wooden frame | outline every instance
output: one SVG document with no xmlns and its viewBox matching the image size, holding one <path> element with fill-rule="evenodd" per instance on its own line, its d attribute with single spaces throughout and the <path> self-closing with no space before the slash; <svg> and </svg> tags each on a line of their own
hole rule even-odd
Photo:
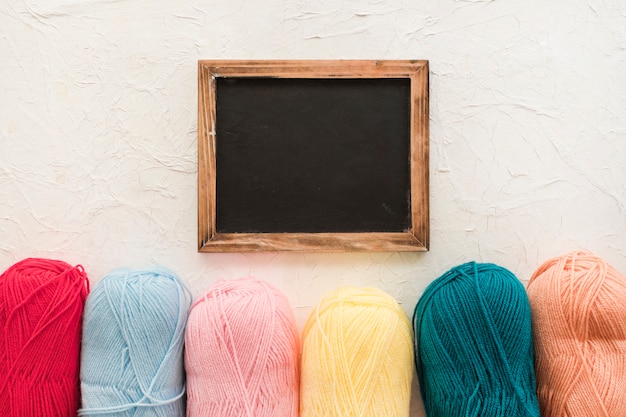
<svg viewBox="0 0 626 417">
<path fill-rule="evenodd" d="M 429 106 L 428 61 L 418 60 L 389 60 L 269 61 L 222 61 L 200 60 L 198 64 L 198 246 L 198 252 L 304 251 L 312 252 L 367 251 L 427 251 L 429 243 Z M 410 187 L 409 204 L 410 228 L 397 232 L 321 233 L 220 233 L 216 224 L 216 157 L 216 148 L 219 142 L 216 132 L 216 79 L 222 77 L 252 77 L 314 79 L 341 79 L 408 78 L 410 82 L 410 136 L 409 141 Z"/>
</svg>

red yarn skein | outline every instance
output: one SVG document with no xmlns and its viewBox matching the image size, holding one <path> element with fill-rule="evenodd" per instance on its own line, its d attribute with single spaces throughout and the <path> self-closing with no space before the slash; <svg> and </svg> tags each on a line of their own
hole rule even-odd
<svg viewBox="0 0 626 417">
<path fill-rule="evenodd" d="M 0 417 L 75 417 L 79 406 L 79 368 L 81 325 L 84 303 L 89 292 L 89 281 L 82 266 L 73 267 L 62 261 L 30 258 L 14 264 L 0 276 Z"/>
</svg>

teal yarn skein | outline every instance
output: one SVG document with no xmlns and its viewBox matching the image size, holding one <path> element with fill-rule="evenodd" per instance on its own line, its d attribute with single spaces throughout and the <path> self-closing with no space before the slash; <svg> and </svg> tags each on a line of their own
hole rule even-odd
<svg viewBox="0 0 626 417">
<path fill-rule="evenodd" d="M 185 377 L 183 361 L 183 347 L 186 322 L 192 299 L 191 295 L 175 273 L 163 267 L 152 267 L 143 269 L 121 269 L 113 271 L 98 283 L 87 300 L 84 313 L 80 379 L 81 383 L 82 407 L 79 411 L 79 416 L 154 417 L 185 417 Z"/>
<path fill-rule="evenodd" d="M 471 262 L 453 268 L 431 283 L 420 298 L 414 311 L 413 324 L 415 335 L 415 358 L 422 399 L 428 417 L 539 417 L 539 409 L 536 391 L 530 305 L 523 284 L 509 271 L 497 265 Z"/>
</svg>

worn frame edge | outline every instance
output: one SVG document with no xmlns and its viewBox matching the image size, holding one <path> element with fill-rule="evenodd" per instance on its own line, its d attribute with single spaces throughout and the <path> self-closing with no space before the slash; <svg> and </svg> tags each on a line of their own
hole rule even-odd
<svg viewBox="0 0 626 417">
<path fill-rule="evenodd" d="M 427 60 L 360 60 L 266 61 L 252 60 L 198 60 L 198 252 L 250 252 L 273 251 L 334 252 L 354 251 L 385 252 L 401 251 L 424 252 L 429 250 L 430 221 L 429 198 L 429 64 Z M 402 77 L 411 79 L 410 177 L 411 225 L 409 230 L 401 232 L 315 233 L 218 233 L 216 225 L 216 162 L 215 105 L 216 99 L 215 78 L 229 76 L 237 77 L 256 76 L 295 78 L 382 78 Z"/>
</svg>

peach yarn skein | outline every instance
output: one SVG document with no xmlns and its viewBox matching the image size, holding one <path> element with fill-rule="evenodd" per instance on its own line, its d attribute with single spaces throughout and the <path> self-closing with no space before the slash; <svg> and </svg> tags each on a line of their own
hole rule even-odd
<svg viewBox="0 0 626 417">
<path fill-rule="evenodd" d="M 574 252 L 561 257 L 550 259 L 538 268 L 531 278 L 527 289 L 532 313 L 535 351 L 535 365 L 538 396 L 542 417 L 626 417 L 626 278 L 603 260 L 589 252 Z"/>
</svg>

